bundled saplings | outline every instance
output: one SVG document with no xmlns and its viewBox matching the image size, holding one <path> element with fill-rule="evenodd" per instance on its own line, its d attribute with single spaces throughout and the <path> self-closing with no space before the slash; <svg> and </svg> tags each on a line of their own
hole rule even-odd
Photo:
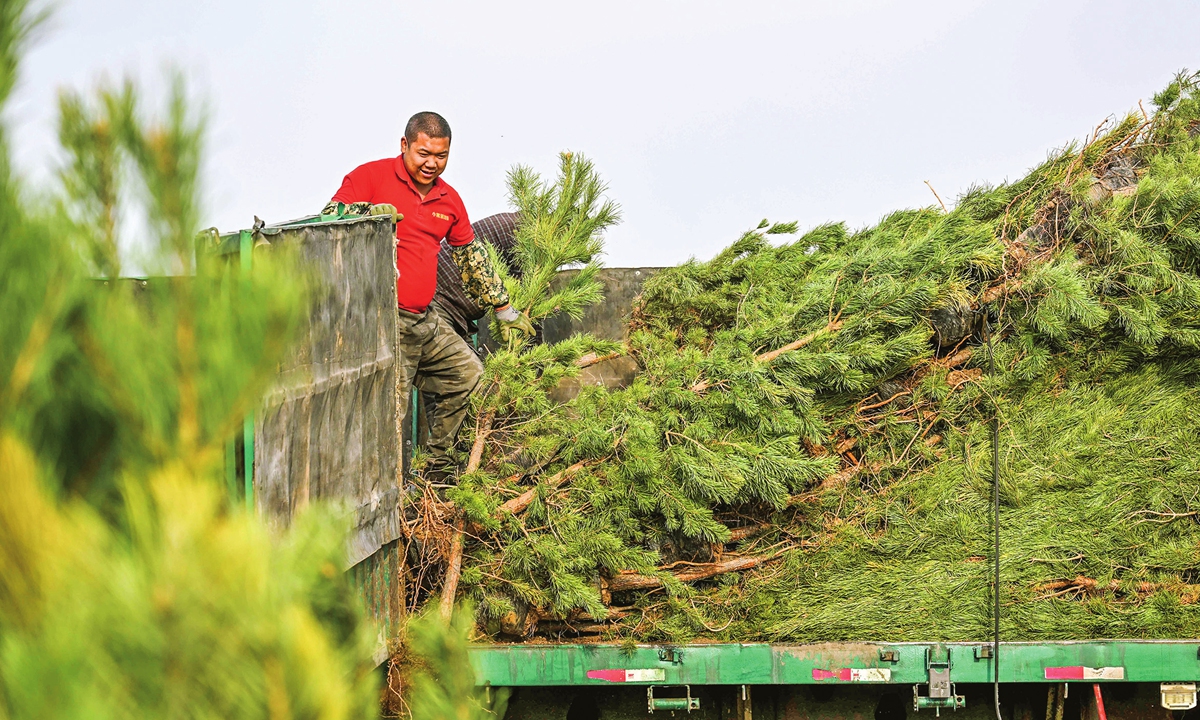
<svg viewBox="0 0 1200 720">
<path fill-rule="evenodd" d="M 773 240 L 796 227 L 763 223 L 709 262 L 690 262 L 652 277 L 634 311 L 627 348 L 642 374 L 626 389 L 586 388 L 570 403 L 553 404 L 548 395 L 561 379 L 615 348 L 586 337 L 495 353 L 487 363 L 467 472 L 450 496 L 463 528 L 460 593 L 476 602 L 479 625 L 497 637 L 589 635 L 608 639 L 965 640 L 986 637 L 990 626 L 991 419 L 998 415 L 1001 429 L 1001 583 L 1006 639 L 1195 637 L 1200 631 L 1199 445 L 1190 416 L 1200 364 L 1200 99 L 1195 76 L 1181 75 L 1154 99 L 1154 114 L 1133 114 L 1058 153 L 1016 183 L 969 189 L 954 207 L 900 211 L 857 233 L 831 224 L 779 245 Z M 518 207 L 535 227 L 549 209 Z"/>
</svg>

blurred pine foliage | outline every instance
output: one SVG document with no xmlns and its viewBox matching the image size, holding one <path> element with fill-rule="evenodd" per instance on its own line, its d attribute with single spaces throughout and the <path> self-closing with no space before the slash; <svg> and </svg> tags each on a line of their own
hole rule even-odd
<svg viewBox="0 0 1200 720">
<path fill-rule="evenodd" d="M 226 498 L 222 477 L 225 444 L 263 392 L 279 355 L 304 313 L 306 273 L 278 248 L 256 256 L 253 274 L 228 273 L 219 261 L 195 263 L 204 123 L 177 79 L 161 117 L 148 112 L 134 85 L 61 95 L 59 132 L 66 158 L 58 190 L 50 197 L 24 185 L 11 169 L 7 144 L 0 146 L 0 388 L 0 718 L 362 718 L 378 716 L 377 680 L 370 659 L 376 640 L 343 569 L 345 528 L 330 513 L 314 508 L 280 537 Z M 39 20 L 22 1 L 0 1 L 0 103 L 8 99 L 30 33 Z M 149 265 L 177 275 L 144 283 L 121 279 L 117 244 L 125 206 L 147 217 Z"/>
</svg>

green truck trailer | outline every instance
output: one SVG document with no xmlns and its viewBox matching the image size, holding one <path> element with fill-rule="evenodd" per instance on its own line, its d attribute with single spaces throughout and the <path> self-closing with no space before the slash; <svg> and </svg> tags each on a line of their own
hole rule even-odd
<svg viewBox="0 0 1200 720">
<path fill-rule="evenodd" d="M 705 718 L 867 718 L 900 720 L 910 713 L 1010 720 L 1097 720 L 1171 716 L 1181 719 L 1193 715 L 1200 672 L 1200 639 L 1013 642 L 990 636 L 973 642 L 690 643 L 683 645 L 636 645 L 547 641 L 474 645 L 470 654 L 476 682 L 489 693 L 508 689 L 507 718 L 605 719 L 674 716 Z M 270 245 L 292 245 L 317 268 L 321 280 L 310 321 L 260 408 L 246 418 L 242 435 L 228 443 L 227 464 L 230 491 L 275 524 L 286 525 L 294 511 L 311 500 L 340 502 L 354 518 L 346 564 L 379 628 L 379 663 L 386 661 L 386 647 L 408 610 L 397 506 L 403 461 L 413 429 L 395 426 L 397 402 L 413 402 L 395 395 L 394 241 L 386 218 L 353 219 L 333 216 L 311 218 L 219 236 L 206 251 L 240 272 L 253 272 L 253 254 Z M 594 309 L 580 321 L 553 318 L 544 329 L 548 341 L 582 330 L 612 337 L 621 329 L 621 314 L 654 268 L 606 270 L 608 306 Z M 580 382 L 621 382 L 622 370 L 597 370 Z"/>
</svg>

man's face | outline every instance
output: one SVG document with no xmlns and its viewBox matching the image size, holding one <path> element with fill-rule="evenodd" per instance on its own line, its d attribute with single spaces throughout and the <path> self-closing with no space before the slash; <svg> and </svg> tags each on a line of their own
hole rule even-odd
<svg viewBox="0 0 1200 720">
<path fill-rule="evenodd" d="M 450 144 L 449 138 L 431 138 L 424 133 L 419 133 L 414 143 L 409 143 L 406 137 L 401 139 L 402 158 L 406 169 L 418 186 L 429 187 L 444 170 L 447 163 Z"/>
</svg>

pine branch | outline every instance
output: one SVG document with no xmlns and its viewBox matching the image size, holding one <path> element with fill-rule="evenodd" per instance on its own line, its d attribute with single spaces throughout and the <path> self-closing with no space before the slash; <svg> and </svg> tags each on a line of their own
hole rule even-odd
<svg viewBox="0 0 1200 720">
<path fill-rule="evenodd" d="M 859 472 L 861 468 L 861 463 L 854 463 L 824 480 L 819 486 L 821 490 L 826 490 L 831 488 L 843 486 Z"/>
<path fill-rule="evenodd" d="M 461 511 L 456 512 L 455 528 L 447 561 L 447 568 L 441 594 L 440 615 L 448 621 L 451 616 L 461 573 L 464 542 L 464 521 Z M 489 412 L 481 416 L 478 422 L 475 438 L 464 474 L 476 471 L 481 463 L 485 442 L 492 426 L 493 414 Z"/>
<path fill-rule="evenodd" d="M 579 368 L 585 368 L 610 360 L 618 358 L 625 354 L 624 352 L 615 352 L 602 355 L 592 352 L 582 356 L 575 361 L 574 365 Z"/>
<path fill-rule="evenodd" d="M 823 335 L 836 332 L 842 328 L 843 322 L 839 319 L 835 319 L 822 328 L 811 333 L 795 341 L 775 350 L 763 353 L 757 356 L 756 360 L 761 363 L 770 363 L 781 355 L 804 347 Z"/>
<path fill-rule="evenodd" d="M 822 328 L 811 333 L 795 341 L 775 350 L 756 355 L 756 361 L 762 363 L 770 363 L 781 355 L 804 347 L 825 334 L 836 332 L 842 328 L 843 322 L 839 319 L 835 319 Z M 699 380 L 688 388 L 694 393 L 703 393 L 712 385 L 706 380 Z"/>
<path fill-rule="evenodd" d="M 730 544 L 743 541 L 752 537 L 772 527 L 770 524 L 758 524 L 738 527 L 730 529 L 730 534 L 729 538 L 725 544 Z"/>
<path fill-rule="evenodd" d="M 530 505 L 537 494 L 538 487 L 534 486 L 520 495 L 503 503 L 498 510 L 497 517 L 501 517 L 504 513 L 517 514 L 522 512 Z M 543 485 L 550 491 L 554 490 L 573 474 L 587 466 L 600 461 L 580 461 L 564 469 L 545 479 Z"/>
<path fill-rule="evenodd" d="M 453 607 L 461 574 L 464 539 L 464 521 L 460 513 L 455 521 L 454 529 L 441 596 L 439 612 L 442 618 L 449 620 L 453 611 Z"/>
<path fill-rule="evenodd" d="M 894 394 L 885 400 L 872 404 L 858 406 L 858 412 L 860 413 L 881 408 L 889 404 L 893 401 L 899 398 L 908 396 L 912 394 L 911 390 L 905 390 Z"/>
<path fill-rule="evenodd" d="M 687 583 L 707 579 L 723 574 L 751 569 L 776 559 L 779 554 L 769 556 L 732 558 L 728 560 L 700 565 L 672 574 L 678 582 Z M 605 582 L 605 588 L 609 593 L 618 592 L 655 589 L 663 586 L 663 578 L 645 575 L 632 571 L 624 571 Z"/>
<path fill-rule="evenodd" d="M 464 474 L 473 472 L 477 470 L 481 463 L 486 439 L 490 433 L 494 417 L 494 413 L 489 411 L 484 413 L 480 418 L 478 422 L 476 433 L 469 456 L 467 465 L 464 470 Z"/>
<path fill-rule="evenodd" d="M 980 304 L 988 304 L 1017 291 L 1020 290 L 1023 284 L 1020 280 L 1011 280 L 1006 279 L 1000 284 L 990 287 L 981 294 L 979 298 Z"/>
</svg>

